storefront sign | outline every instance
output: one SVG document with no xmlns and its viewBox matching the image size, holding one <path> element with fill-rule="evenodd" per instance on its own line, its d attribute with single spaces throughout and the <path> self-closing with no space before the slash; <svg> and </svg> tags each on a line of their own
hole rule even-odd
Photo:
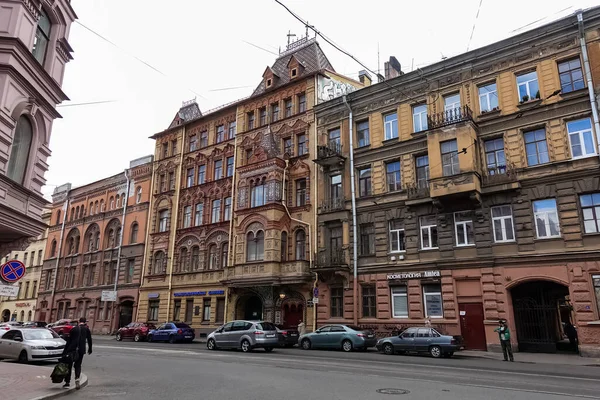
<svg viewBox="0 0 600 400">
<path fill-rule="evenodd" d="M 212 291 L 209 291 L 208 294 L 211 295 L 224 295 L 225 293 L 225 291 L 223 290 L 216 290 Z"/>
<path fill-rule="evenodd" d="M 419 271 L 402 273 L 388 274 L 387 277 L 388 280 L 417 279 L 440 277 L 440 271 L 434 270 L 428 271 Z"/>
<path fill-rule="evenodd" d="M 15 306 L 18 307 L 29 307 L 32 305 L 29 303 L 15 303 Z"/>
<path fill-rule="evenodd" d="M 117 298 L 117 293 L 116 291 L 104 290 L 101 293 L 101 301 L 106 302 L 116 302 Z"/>
<path fill-rule="evenodd" d="M 208 293 L 205 291 L 198 291 L 196 292 L 184 292 L 174 293 L 174 297 L 180 297 L 199 296 L 204 296 Z"/>
<path fill-rule="evenodd" d="M 19 291 L 19 287 L 17 286 L 6 285 L 2 283 L 0 283 L 0 297 L 15 297 L 18 295 Z"/>
<path fill-rule="evenodd" d="M 159 298 L 159 293 L 149 293 L 148 296 L 149 299 L 152 299 Z"/>
</svg>

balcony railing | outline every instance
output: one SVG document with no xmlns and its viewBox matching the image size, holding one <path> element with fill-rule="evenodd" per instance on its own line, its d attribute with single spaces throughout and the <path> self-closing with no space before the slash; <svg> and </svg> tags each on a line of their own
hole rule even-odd
<svg viewBox="0 0 600 400">
<path fill-rule="evenodd" d="M 315 162 L 321 165 L 333 165 L 344 161 L 346 159 L 342 154 L 342 147 L 341 143 L 337 140 L 330 140 L 326 145 L 317 145 L 317 158 Z"/>
<path fill-rule="evenodd" d="M 405 191 L 406 189 L 408 199 L 418 199 L 430 197 L 430 189 L 428 180 L 422 180 L 415 184 L 409 184 L 405 186 Z"/>
<path fill-rule="evenodd" d="M 342 210 L 345 208 L 345 198 L 341 197 L 334 197 L 336 198 L 332 198 L 324 200 L 320 205 L 319 213 L 323 213 L 331 212 L 335 211 Z"/>
<path fill-rule="evenodd" d="M 494 185 L 515 182 L 518 180 L 517 172 L 513 165 L 500 165 L 502 166 L 488 167 L 482 177 L 482 183 L 485 185 Z"/>
<path fill-rule="evenodd" d="M 427 117 L 428 123 L 428 128 L 433 129 L 442 127 L 466 121 L 473 121 L 472 110 L 467 106 L 465 105 L 460 107 L 452 109 L 446 110 L 442 112 L 431 115 Z"/>
<path fill-rule="evenodd" d="M 326 268 L 331 267 L 348 265 L 347 254 L 348 253 L 347 249 L 341 248 L 328 248 L 318 253 L 317 262 L 317 266 L 321 268 Z"/>
</svg>

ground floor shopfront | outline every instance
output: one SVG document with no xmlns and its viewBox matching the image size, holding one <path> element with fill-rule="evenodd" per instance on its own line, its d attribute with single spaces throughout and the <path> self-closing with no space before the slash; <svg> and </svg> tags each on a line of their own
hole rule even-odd
<svg viewBox="0 0 600 400">
<path fill-rule="evenodd" d="M 6 322 L 10 321 L 25 322 L 33 321 L 35 309 L 36 301 L 35 299 L 30 299 L 28 300 L 5 300 L 0 303 L 0 322 Z"/>
<path fill-rule="evenodd" d="M 540 352 L 576 351 L 568 339 L 569 323 L 576 327 L 579 341 L 579 350 L 583 356 L 600 356 L 600 262 L 579 262 L 560 265 L 533 266 L 516 264 L 486 268 L 426 269 L 408 269 L 395 266 L 374 273 L 359 273 L 358 308 L 358 325 L 375 329 L 379 336 L 386 336 L 410 326 L 430 325 L 447 334 L 462 335 L 469 349 L 500 351 L 499 335 L 493 331 L 501 318 L 507 320 L 512 332 L 512 342 L 516 350 Z M 319 326 L 328 323 L 353 323 L 353 285 L 351 278 L 324 278 L 319 285 L 319 303 L 317 309 Z"/>
</svg>

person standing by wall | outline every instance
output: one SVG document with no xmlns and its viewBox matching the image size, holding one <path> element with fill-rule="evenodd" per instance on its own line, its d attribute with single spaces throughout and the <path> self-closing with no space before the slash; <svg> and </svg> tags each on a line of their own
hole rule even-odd
<svg viewBox="0 0 600 400">
<path fill-rule="evenodd" d="M 82 362 L 85 352 L 86 340 L 88 345 L 88 354 L 92 355 L 92 340 L 91 333 L 86 324 L 87 322 L 86 318 L 83 317 L 79 319 L 79 324 L 70 331 L 63 353 L 63 358 L 69 367 L 69 371 L 65 379 L 65 384 L 62 386 L 69 389 L 73 365 L 75 369 L 75 380 L 76 388 L 80 390 L 80 378 Z"/>
<path fill-rule="evenodd" d="M 501 344 L 504 357 L 504 361 L 509 361 L 514 362 L 514 357 L 513 357 L 511 341 L 510 336 L 510 331 L 507 325 L 505 320 L 500 320 L 499 323 L 500 326 L 493 332 L 498 332 Z"/>
</svg>

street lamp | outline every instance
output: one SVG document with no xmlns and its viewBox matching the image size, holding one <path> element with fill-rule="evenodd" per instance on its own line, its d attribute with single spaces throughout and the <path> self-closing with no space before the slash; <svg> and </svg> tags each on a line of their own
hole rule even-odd
<svg viewBox="0 0 600 400">
<path fill-rule="evenodd" d="M 281 300 L 282 298 L 282 300 L 286 297 L 285 293 L 280 293 L 279 296 Z"/>
</svg>

